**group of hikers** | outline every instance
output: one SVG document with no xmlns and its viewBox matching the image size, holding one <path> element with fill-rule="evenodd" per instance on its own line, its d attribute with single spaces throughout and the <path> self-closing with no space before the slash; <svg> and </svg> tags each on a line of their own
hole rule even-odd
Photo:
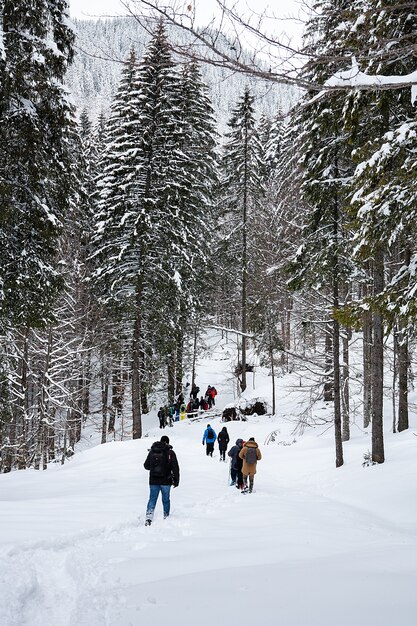
<svg viewBox="0 0 417 626">
<path fill-rule="evenodd" d="M 229 450 L 228 455 L 231 459 L 230 468 L 230 485 L 235 486 L 244 493 L 252 493 L 257 463 L 262 457 L 259 447 L 254 438 L 252 436 L 248 441 L 244 442 L 242 438 L 237 439 L 235 445 Z M 202 444 L 206 446 L 206 455 L 213 457 L 214 445 L 217 439 L 219 448 L 220 460 L 226 462 L 226 453 L 230 438 L 226 427 L 223 427 L 218 436 L 209 423 L 204 431 Z"/>
<path fill-rule="evenodd" d="M 198 398 L 200 389 L 194 382 L 191 388 L 189 402 L 185 404 L 184 396 L 181 392 L 176 400 L 168 406 L 160 407 L 157 414 L 159 421 L 160 429 L 170 426 L 172 427 L 174 422 L 183 419 L 191 414 L 197 414 L 201 411 L 206 411 L 212 408 L 215 404 L 215 398 L 217 394 L 217 390 L 214 386 L 208 385 L 205 395 Z"/>
<path fill-rule="evenodd" d="M 145 526 L 150 526 L 152 521 L 159 494 L 161 492 L 164 519 L 170 515 L 170 490 L 172 485 L 175 489 L 179 484 L 180 474 L 178 460 L 167 436 L 163 435 L 160 440 L 154 443 L 150 449 L 144 464 L 145 469 L 149 471 L 150 494 L 146 512 Z M 253 492 L 257 463 L 263 457 L 254 437 L 245 442 L 241 438 L 237 439 L 235 445 L 227 452 L 231 460 L 230 467 L 230 486 L 234 486 L 244 494 Z M 204 431 L 202 443 L 206 446 L 206 455 L 213 458 L 214 446 L 217 439 L 220 455 L 220 461 L 226 461 L 226 453 L 230 439 L 226 426 L 217 434 L 209 423 Z"/>
<path fill-rule="evenodd" d="M 204 396 L 202 396 L 198 399 L 200 388 L 193 383 L 190 395 L 189 401 L 186 407 L 186 412 L 189 413 L 197 412 L 201 410 L 205 411 L 211 409 L 215 404 L 215 398 L 217 394 L 216 387 L 208 385 L 207 389 Z"/>
</svg>

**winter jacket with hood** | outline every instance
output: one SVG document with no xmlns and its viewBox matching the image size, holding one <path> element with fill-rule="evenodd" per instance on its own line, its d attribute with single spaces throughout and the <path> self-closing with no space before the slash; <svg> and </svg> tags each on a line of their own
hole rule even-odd
<svg viewBox="0 0 417 626">
<path fill-rule="evenodd" d="M 221 451 L 226 451 L 227 449 L 228 444 L 230 440 L 226 427 L 223 427 L 223 428 L 220 432 L 217 437 L 220 452 Z"/>
<path fill-rule="evenodd" d="M 243 444 L 243 440 L 239 438 L 236 440 L 236 444 L 229 450 L 228 455 L 231 459 L 231 465 L 232 469 L 240 471 L 242 467 L 243 461 L 239 458 L 239 454 L 242 449 Z"/>
<path fill-rule="evenodd" d="M 256 472 L 256 468 L 257 462 L 250 464 L 246 462 L 246 456 L 248 448 L 256 448 L 256 453 L 257 461 L 261 460 L 262 456 L 257 443 L 254 441 L 247 441 L 241 450 L 239 456 L 243 461 L 242 474 L 245 476 L 253 476 Z"/>
<path fill-rule="evenodd" d="M 152 445 L 144 464 L 144 468 L 150 471 L 149 480 L 149 485 L 172 485 L 175 487 L 179 485 L 180 475 L 179 467 L 177 458 L 172 446 L 164 442 L 158 441 Z M 164 452 L 166 455 L 166 469 L 165 476 L 156 476 L 152 474 L 151 465 L 151 457 L 153 452 Z"/>
</svg>

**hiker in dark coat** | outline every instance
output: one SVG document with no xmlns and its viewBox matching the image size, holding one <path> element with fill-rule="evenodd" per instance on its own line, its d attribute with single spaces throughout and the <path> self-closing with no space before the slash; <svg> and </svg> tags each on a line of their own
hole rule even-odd
<svg viewBox="0 0 417 626">
<path fill-rule="evenodd" d="M 164 519 L 168 517 L 170 512 L 170 492 L 171 486 L 177 487 L 179 485 L 180 475 L 178 461 L 167 436 L 162 436 L 160 441 L 155 442 L 152 446 L 145 461 L 144 465 L 145 469 L 150 471 L 149 477 L 150 491 L 150 497 L 147 505 L 145 525 L 149 526 L 152 522 L 155 509 L 159 494 L 161 491 L 163 508 Z"/>
<path fill-rule="evenodd" d="M 200 388 L 194 383 L 193 382 L 190 394 L 191 396 L 194 400 L 198 397 L 198 392 L 199 394 Z"/>
<path fill-rule="evenodd" d="M 212 386 L 208 385 L 205 395 L 205 400 L 207 401 L 209 408 L 210 410 L 212 406 L 212 398 L 211 391 L 211 387 Z"/>
<path fill-rule="evenodd" d="M 254 438 L 252 436 L 244 445 L 238 456 L 243 460 L 242 472 L 244 487 L 241 493 L 253 493 L 254 476 L 256 473 L 257 462 L 263 458 L 259 448 Z M 249 488 L 248 485 L 248 476 L 249 478 Z"/>
<path fill-rule="evenodd" d="M 242 449 L 244 441 L 240 438 L 236 440 L 236 444 L 229 450 L 228 455 L 231 459 L 231 467 L 230 471 L 231 477 L 231 481 L 230 485 L 235 486 L 240 489 L 243 487 L 243 482 L 242 471 L 243 461 L 239 456 L 239 454 Z"/>
<path fill-rule="evenodd" d="M 164 407 L 160 407 L 160 408 L 157 415 L 158 415 L 159 420 L 160 428 L 165 428 L 166 424 L 166 415 Z"/>
<path fill-rule="evenodd" d="M 204 410 L 208 410 L 209 407 L 207 402 L 205 398 L 202 395 L 199 403 L 200 409 Z"/>
<path fill-rule="evenodd" d="M 222 461 L 226 461 L 225 456 L 227 450 L 228 444 L 230 440 L 227 429 L 226 427 L 223 427 L 221 431 L 219 433 L 217 437 L 218 445 L 219 445 L 220 459 Z"/>
<path fill-rule="evenodd" d="M 210 425 L 211 424 L 208 424 L 203 436 L 203 440 L 202 441 L 203 445 L 206 444 L 206 455 L 211 457 L 213 456 L 214 446 L 217 436 L 215 432 Z"/>
</svg>

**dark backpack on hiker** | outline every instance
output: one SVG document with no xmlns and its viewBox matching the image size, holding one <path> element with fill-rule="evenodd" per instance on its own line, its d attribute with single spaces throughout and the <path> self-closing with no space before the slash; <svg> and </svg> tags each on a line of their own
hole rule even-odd
<svg viewBox="0 0 417 626">
<path fill-rule="evenodd" d="M 248 447 L 246 448 L 246 452 L 245 459 L 247 464 L 255 464 L 257 461 L 257 448 L 253 447 Z"/>
<path fill-rule="evenodd" d="M 209 428 L 207 432 L 207 438 L 206 436 L 207 441 L 209 439 L 211 439 L 209 440 L 214 439 L 214 433 L 213 429 Z"/>
<path fill-rule="evenodd" d="M 168 474 L 169 464 L 168 457 L 168 453 L 166 449 L 160 448 L 154 448 L 156 449 L 151 449 L 149 463 L 150 461 L 150 473 L 152 477 L 165 478 Z"/>
</svg>

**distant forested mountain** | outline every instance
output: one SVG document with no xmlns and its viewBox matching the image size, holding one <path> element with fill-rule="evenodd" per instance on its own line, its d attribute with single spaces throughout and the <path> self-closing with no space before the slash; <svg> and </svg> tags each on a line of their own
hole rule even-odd
<svg viewBox="0 0 417 626">
<path fill-rule="evenodd" d="M 68 71 L 67 81 L 75 103 L 79 111 L 85 108 L 94 122 L 102 111 L 106 112 L 117 89 L 123 62 L 127 59 L 130 49 L 134 48 L 139 60 L 150 37 L 145 29 L 133 18 L 114 18 L 103 20 L 74 20 L 77 37 L 75 61 Z M 248 86 L 254 96 L 257 112 L 272 117 L 280 110 L 286 111 L 298 100 L 299 94 L 295 88 L 268 83 L 238 74 L 233 74 L 228 70 L 206 64 L 202 69 L 203 78 L 209 86 L 212 103 L 216 112 L 220 130 L 223 130 L 236 100 Z M 186 44 L 185 33 L 176 33 L 176 41 L 180 37 Z"/>
</svg>

